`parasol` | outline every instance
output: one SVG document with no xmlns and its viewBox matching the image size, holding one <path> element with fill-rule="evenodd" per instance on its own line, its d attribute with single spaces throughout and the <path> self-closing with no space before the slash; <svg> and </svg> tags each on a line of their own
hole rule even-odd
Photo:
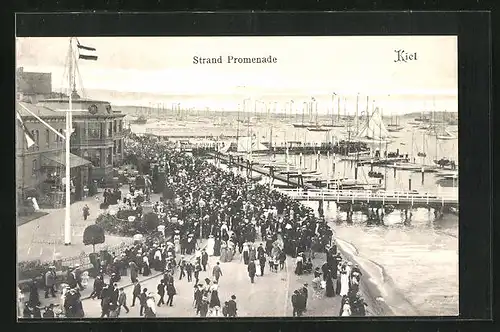
<svg viewBox="0 0 500 332">
<path fill-rule="evenodd" d="M 142 242 L 144 237 L 143 236 L 142 234 L 135 234 L 133 237 L 134 242 Z"/>
</svg>

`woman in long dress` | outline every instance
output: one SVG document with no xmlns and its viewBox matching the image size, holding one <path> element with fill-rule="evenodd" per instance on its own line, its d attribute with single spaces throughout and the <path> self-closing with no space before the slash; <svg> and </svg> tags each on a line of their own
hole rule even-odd
<svg viewBox="0 0 500 332">
<path fill-rule="evenodd" d="M 210 235 L 207 242 L 207 246 L 206 251 L 209 256 L 213 256 L 214 254 L 214 252 L 215 240 L 213 235 Z"/>
<path fill-rule="evenodd" d="M 344 269 L 343 269 L 340 274 L 340 282 L 341 286 L 340 293 L 341 296 L 345 296 L 348 295 L 349 289 L 349 275 L 348 275 L 346 270 Z"/>
<path fill-rule="evenodd" d="M 335 295 L 333 284 L 333 282 L 332 278 L 326 278 L 326 282 L 325 293 L 326 297 L 334 297 Z"/>
<path fill-rule="evenodd" d="M 220 261 L 222 262 L 226 262 L 227 260 L 227 252 L 228 254 L 227 244 L 223 242 L 221 245 L 220 254 Z"/>
<path fill-rule="evenodd" d="M 243 246 L 243 252 L 242 250 L 243 255 L 242 255 L 245 266 L 246 264 L 247 266 L 250 260 L 249 257 L 249 247 L 247 243 L 244 243 Z"/>
<path fill-rule="evenodd" d="M 180 242 L 181 238 L 178 230 L 176 230 L 174 235 L 173 240 L 175 251 L 176 254 L 179 254 L 181 251 L 181 247 Z"/>
<path fill-rule="evenodd" d="M 218 285 L 214 283 L 211 288 L 211 292 L 210 299 L 209 307 L 211 314 L 211 316 L 215 317 L 219 317 L 220 307 L 221 307 L 220 300 L 218 294 Z"/>
<path fill-rule="evenodd" d="M 145 256 L 144 254 L 143 259 L 143 276 L 149 276 L 151 273 L 151 271 L 149 263 L 149 259 L 146 254 Z"/>
<path fill-rule="evenodd" d="M 215 240 L 214 249 L 214 256 L 220 256 L 221 252 L 221 241 L 220 236 L 216 236 Z"/>
</svg>

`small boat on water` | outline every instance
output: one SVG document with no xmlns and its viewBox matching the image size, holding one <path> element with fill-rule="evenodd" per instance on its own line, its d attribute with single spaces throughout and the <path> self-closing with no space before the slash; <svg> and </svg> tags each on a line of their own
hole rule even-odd
<svg viewBox="0 0 500 332">
<path fill-rule="evenodd" d="M 308 132 L 309 131 L 318 132 L 325 132 L 329 131 L 329 128 L 324 127 L 320 126 L 316 126 L 312 127 L 307 127 Z"/>
<path fill-rule="evenodd" d="M 293 127 L 298 128 L 307 128 L 315 124 L 309 123 L 292 123 Z"/>
<path fill-rule="evenodd" d="M 147 122 L 147 118 L 141 115 L 137 119 L 129 121 L 130 124 L 146 124 Z"/>
</svg>

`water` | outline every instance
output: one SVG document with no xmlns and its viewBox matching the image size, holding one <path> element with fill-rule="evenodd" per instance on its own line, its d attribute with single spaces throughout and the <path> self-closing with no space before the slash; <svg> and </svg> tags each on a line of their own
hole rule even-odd
<svg viewBox="0 0 500 332">
<path fill-rule="evenodd" d="M 385 227 L 368 227 L 363 223 L 366 217 L 359 213 L 353 216 L 354 225 L 337 224 L 333 226 L 340 245 L 343 249 L 353 253 L 381 290 L 384 299 L 397 315 L 458 315 L 458 216 L 446 215 L 440 220 L 434 220 L 434 213 L 426 209 L 414 210 L 411 226 L 403 226 L 400 211 L 395 211 L 384 218 Z M 458 140 L 438 141 L 432 137 L 426 137 L 419 131 L 405 130 L 395 133 L 395 141 L 388 145 L 388 151 L 395 151 L 399 148 L 400 152 L 415 155 L 419 152 L 425 152 L 428 156 L 426 161 L 419 158 L 415 161 L 432 165 L 432 160 L 447 157 L 454 160 L 458 158 Z M 458 187 L 437 187 L 435 174 L 427 173 L 422 184 L 420 173 L 397 170 L 395 176 L 392 169 L 374 167 L 374 171 L 378 171 L 385 175 L 387 190 L 408 190 L 410 177 L 412 181 L 412 189 L 432 193 L 458 193 Z M 293 128 L 290 124 L 274 121 L 272 130 L 273 141 L 279 144 L 286 141 L 294 140 L 310 142 L 332 142 L 332 136 L 342 137 L 343 128 L 335 128 L 329 133 L 312 132 L 299 128 Z M 174 128 L 169 132 L 178 134 L 203 133 L 216 136 L 221 134 L 234 135 L 239 131 L 240 135 L 254 134 L 263 141 L 269 141 L 270 125 L 263 123 L 258 127 L 250 127 L 241 123 L 239 130 L 233 126 L 213 127 L 211 120 L 205 120 L 203 126 L 195 128 L 191 126 Z M 335 164 L 335 176 L 354 178 L 354 168 L 350 162 L 345 161 Z M 326 217 L 331 220 L 345 220 L 345 213 L 338 212 L 334 203 L 324 206 Z M 324 174 L 333 167 L 325 156 L 321 156 L 318 165 L 319 171 Z M 378 181 L 367 177 L 369 167 L 360 167 L 358 174 L 358 180 Z M 304 165 L 314 170 L 316 156 L 304 156 Z M 143 132 L 145 127 L 132 125 L 132 131 Z M 276 160 L 285 161 L 285 155 L 276 155 Z M 298 165 L 298 156 L 290 156 Z M 318 204 L 310 202 L 311 206 L 316 210 Z M 374 148 L 386 149 L 375 144 Z M 176 127 L 172 123 L 169 128 Z"/>
</svg>

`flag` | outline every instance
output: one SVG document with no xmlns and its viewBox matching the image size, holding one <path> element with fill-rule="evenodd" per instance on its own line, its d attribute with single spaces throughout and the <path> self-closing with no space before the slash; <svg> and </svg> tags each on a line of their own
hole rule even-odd
<svg viewBox="0 0 500 332">
<path fill-rule="evenodd" d="M 92 47 L 85 46 L 80 44 L 78 40 L 77 41 L 77 46 L 79 53 L 79 57 L 80 59 L 89 60 L 94 60 L 94 61 L 98 59 L 97 55 L 95 55 L 96 49 Z"/>
<path fill-rule="evenodd" d="M 16 112 L 16 116 L 19 123 L 24 133 L 26 141 L 27 141 L 27 148 L 29 148 L 34 145 L 35 145 L 35 141 L 28 129 L 27 129 L 21 116 L 19 113 L 20 112 Z"/>
</svg>

